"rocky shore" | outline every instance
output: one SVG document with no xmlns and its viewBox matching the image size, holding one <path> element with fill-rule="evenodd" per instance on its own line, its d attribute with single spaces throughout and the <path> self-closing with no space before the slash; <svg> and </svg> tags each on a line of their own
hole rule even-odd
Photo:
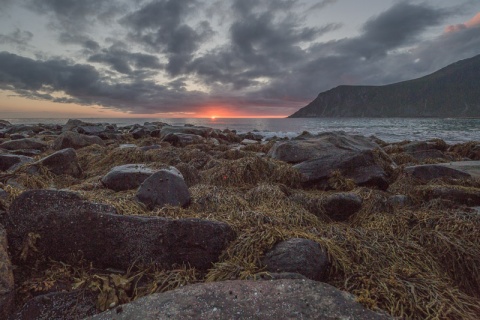
<svg viewBox="0 0 480 320">
<path fill-rule="evenodd" d="M 238 134 L 233 131 L 186 125 L 181 127 L 155 122 L 119 127 L 113 124 L 94 124 L 72 119 L 63 125 L 14 125 L 0 119 L 0 318 L 7 319 L 347 319 L 478 319 L 480 306 L 480 140 L 450 146 L 441 140 L 388 143 L 375 138 L 332 132 L 315 135 L 305 132 L 292 139 L 264 138 L 257 132 Z"/>
</svg>

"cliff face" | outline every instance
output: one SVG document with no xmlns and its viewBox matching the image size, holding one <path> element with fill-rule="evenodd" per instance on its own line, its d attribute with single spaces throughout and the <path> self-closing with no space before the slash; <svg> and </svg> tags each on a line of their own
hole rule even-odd
<svg viewBox="0 0 480 320">
<path fill-rule="evenodd" d="M 421 78 L 383 86 L 339 86 L 333 89 L 320 93 L 316 99 L 289 117 L 293 118 L 312 117 L 480 117 L 480 54 L 475 57 L 457 62 L 434 73 Z"/>
</svg>

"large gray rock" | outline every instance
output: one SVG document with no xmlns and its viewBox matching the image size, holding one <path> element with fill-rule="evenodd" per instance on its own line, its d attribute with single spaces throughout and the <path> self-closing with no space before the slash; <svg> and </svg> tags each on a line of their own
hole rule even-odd
<svg viewBox="0 0 480 320">
<path fill-rule="evenodd" d="M 56 152 L 38 161 L 37 163 L 46 167 L 53 173 L 57 175 L 61 175 L 63 174 L 72 176 L 77 178 L 82 176 L 82 170 L 78 162 L 77 154 L 73 148 L 68 148 Z"/>
<path fill-rule="evenodd" d="M 347 220 L 350 216 L 359 211 L 362 205 L 363 200 L 360 196 L 354 193 L 336 193 L 328 196 L 323 199 L 322 204 L 323 209 L 325 214 L 329 216 L 332 220 L 337 221 L 343 221 Z"/>
<path fill-rule="evenodd" d="M 66 131 L 60 135 L 54 140 L 53 147 L 55 150 L 59 150 L 67 148 L 79 149 L 90 145 L 97 144 L 101 146 L 105 146 L 105 142 L 100 138 L 96 136 L 91 136 L 80 134 L 76 132 Z"/>
<path fill-rule="evenodd" d="M 208 269 L 215 262 L 228 243 L 235 237 L 233 230 L 225 223 L 194 219 L 170 220 L 158 217 L 123 216 L 117 214 L 115 209 L 111 206 L 84 201 L 78 194 L 72 192 L 48 190 L 31 190 L 23 193 L 13 201 L 5 220 L 9 238 L 9 243 L 14 261 L 18 258 L 29 234 L 39 235 L 35 245 L 41 255 L 57 260 L 65 261 L 73 254 L 79 253 L 87 260 L 93 262 L 95 266 L 125 269 L 139 263 L 153 263 L 168 269 L 177 264 L 186 264 L 202 270 Z"/>
<path fill-rule="evenodd" d="M 55 292 L 43 295 L 37 296 L 31 299 L 17 312 L 11 316 L 10 320 L 54 320 L 77 319 L 82 319 L 88 316 L 92 316 L 98 313 L 95 306 L 96 299 L 96 295 L 85 291 L 75 291 L 71 292 Z"/>
<path fill-rule="evenodd" d="M 327 252 L 321 248 L 319 244 L 311 240 L 299 238 L 293 238 L 276 244 L 271 250 L 267 252 L 262 262 L 266 266 L 266 270 L 275 273 L 281 272 L 298 273 L 310 279 L 320 281 L 326 278 L 330 264 Z"/>
<path fill-rule="evenodd" d="M 188 319 L 352 319 L 359 320 L 394 319 L 389 316 L 376 313 L 367 309 L 358 303 L 353 295 L 339 290 L 330 285 L 316 281 L 296 279 L 287 280 L 259 281 L 226 281 L 192 285 L 187 286 L 168 292 L 150 295 L 107 312 L 88 318 L 94 320 L 119 320 Z"/>
<path fill-rule="evenodd" d="M 22 165 L 22 164 L 34 162 L 33 158 L 20 155 L 2 154 L 0 154 L 0 171 L 14 170 L 16 168 Z"/>
<path fill-rule="evenodd" d="M 49 146 L 45 143 L 36 139 L 24 138 L 26 139 L 20 139 L 16 140 L 6 141 L 0 144 L 0 148 L 2 148 L 8 150 L 28 150 L 32 149 L 39 150 L 46 150 Z"/>
<path fill-rule="evenodd" d="M 161 129 L 160 134 L 160 138 L 163 138 L 170 134 L 189 134 L 203 136 L 201 137 L 208 138 L 212 134 L 213 130 L 212 128 L 197 126 L 163 126 Z"/>
<path fill-rule="evenodd" d="M 324 133 L 314 137 L 309 136 L 299 139 L 282 142 L 277 142 L 270 150 L 268 155 L 273 158 L 295 164 L 294 167 L 303 175 L 304 183 L 308 186 L 314 186 L 322 188 L 328 188 L 328 180 L 331 176 L 332 172 L 338 171 L 345 177 L 353 180 L 357 185 L 372 186 L 382 189 L 389 188 L 388 175 L 385 171 L 384 166 L 393 164 L 376 143 L 365 137 L 353 135 L 349 135 L 342 132 L 331 132 L 329 133 Z M 379 157 L 375 156 L 375 152 L 382 154 L 384 163 L 380 163 Z"/>
<path fill-rule="evenodd" d="M 189 204 L 191 199 L 190 193 L 182 175 L 178 170 L 174 168 L 163 169 L 153 174 L 144 181 L 139 188 L 136 195 L 137 199 L 146 205 L 150 208 L 157 206 L 161 207 L 166 205 L 179 206 L 185 206 Z"/>
<path fill-rule="evenodd" d="M 459 161 L 457 162 L 440 163 L 436 164 L 439 165 L 450 168 L 458 170 L 465 172 L 469 174 L 473 177 L 480 178 L 480 161 Z"/>
<path fill-rule="evenodd" d="M 0 227 L 0 319 L 6 319 L 8 315 L 13 308 L 14 304 L 14 281 L 13 270 L 11 262 L 8 253 L 7 235 L 5 230 L 1 224 Z"/>
<path fill-rule="evenodd" d="M 127 164 L 125 165 L 117 166 L 111 169 L 109 173 L 102 178 L 101 181 L 106 187 L 113 190 L 118 191 L 128 190 L 138 188 L 146 179 L 152 175 L 155 171 L 143 164 Z"/>
<path fill-rule="evenodd" d="M 476 188 L 461 187 L 445 186 L 434 186 L 430 187 L 428 186 L 421 190 L 426 201 L 427 200 L 437 199 L 448 200 L 460 204 L 470 206 L 480 206 L 480 189 Z"/>
<path fill-rule="evenodd" d="M 182 147 L 187 145 L 201 143 L 205 143 L 206 141 L 202 136 L 198 135 L 191 134 L 175 133 L 171 133 L 163 137 L 162 141 L 167 142 L 168 142 L 174 146 L 178 147 Z"/>
<path fill-rule="evenodd" d="M 425 165 L 421 165 L 405 167 L 404 170 L 405 172 L 414 178 L 426 182 L 432 180 L 441 178 L 464 179 L 471 178 L 471 175 L 466 172 L 460 170 L 445 166 L 433 164 L 429 164 Z"/>
</svg>

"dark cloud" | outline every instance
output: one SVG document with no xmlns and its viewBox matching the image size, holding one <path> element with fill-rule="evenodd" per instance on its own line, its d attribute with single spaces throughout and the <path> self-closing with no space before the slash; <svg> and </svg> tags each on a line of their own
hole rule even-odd
<svg viewBox="0 0 480 320">
<path fill-rule="evenodd" d="M 34 35 L 30 32 L 21 30 L 17 27 L 14 31 L 8 34 L 0 34 L 0 44 L 8 44 L 16 46 L 21 50 L 25 50 L 29 43 L 32 39 Z"/>
<path fill-rule="evenodd" d="M 116 71 L 120 73 L 127 74 L 132 74 L 134 70 L 133 68 L 142 69 L 162 69 L 163 67 L 159 60 L 157 56 L 141 53 L 133 53 L 120 49 L 116 49 L 114 45 L 112 48 L 102 50 L 101 52 L 93 55 L 88 58 L 88 61 L 93 62 L 104 63 L 112 67 Z"/>
<path fill-rule="evenodd" d="M 319 2 L 318 2 L 311 6 L 310 6 L 308 10 L 310 11 L 313 10 L 320 10 L 329 5 L 338 2 L 338 0 L 324 0 Z"/>
<path fill-rule="evenodd" d="M 100 44 L 96 41 L 87 36 L 79 34 L 73 34 L 65 32 L 64 32 L 60 34 L 59 39 L 60 43 L 65 44 L 76 44 L 82 46 L 87 53 L 90 52 L 94 52 L 99 50 L 100 48 Z"/>
</svg>

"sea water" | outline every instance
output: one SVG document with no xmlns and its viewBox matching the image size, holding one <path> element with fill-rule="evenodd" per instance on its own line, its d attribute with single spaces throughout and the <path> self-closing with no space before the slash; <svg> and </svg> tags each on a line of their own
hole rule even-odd
<svg viewBox="0 0 480 320">
<path fill-rule="evenodd" d="M 121 127 L 138 123 L 142 124 L 149 122 L 158 121 L 181 126 L 188 124 L 200 126 L 206 126 L 218 129 L 230 129 L 242 133 L 252 131 L 257 131 L 266 138 L 275 136 L 280 137 L 294 137 L 305 131 L 315 134 L 323 132 L 336 131 L 343 131 L 347 133 L 369 136 L 375 136 L 387 142 L 396 142 L 406 140 L 415 141 L 439 138 L 449 143 L 456 143 L 475 140 L 480 141 L 480 119 L 439 119 L 421 118 L 417 119 L 407 118 L 218 118 L 214 119 L 208 118 L 114 118 L 110 119 L 94 118 L 79 119 L 93 123 L 107 123 L 116 124 Z M 60 124 L 65 124 L 69 119 L 51 118 L 40 119 L 5 119 L 14 124 L 33 124 L 37 123 Z"/>
</svg>

